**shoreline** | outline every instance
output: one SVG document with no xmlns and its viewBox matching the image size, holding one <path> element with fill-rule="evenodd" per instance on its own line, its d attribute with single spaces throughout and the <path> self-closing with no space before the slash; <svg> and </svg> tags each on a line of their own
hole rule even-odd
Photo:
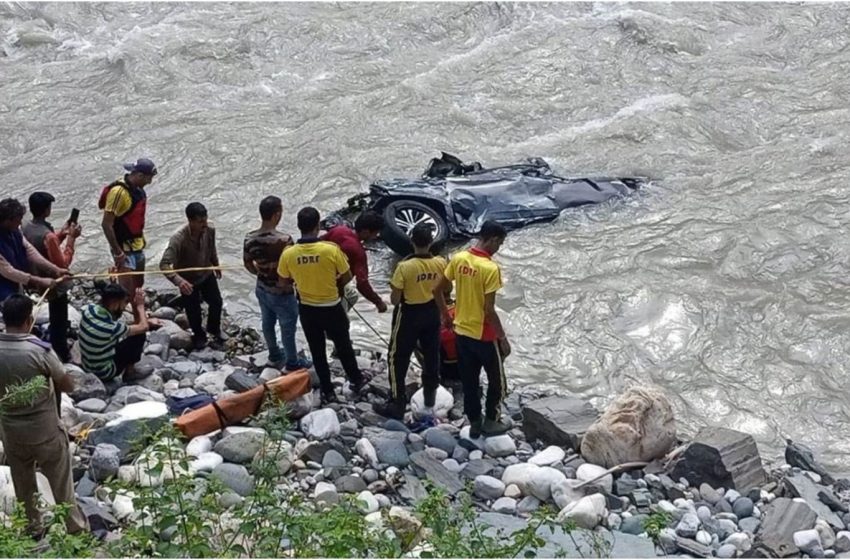
<svg viewBox="0 0 850 560">
<path fill-rule="evenodd" d="M 587 431 L 610 415 L 579 399 L 527 386 L 513 387 L 504 405 L 517 424 L 507 435 L 469 440 L 458 395 L 441 389 L 437 402 L 447 419 L 416 434 L 400 422 L 379 417 L 372 408 L 389 393 L 385 362 L 360 354 L 357 361 L 375 377 L 358 403 L 343 398 L 340 404 L 320 409 L 310 393 L 296 400 L 291 426 L 277 443 L 288 445 L 286 467 L 277 474 L 287 488 L 315 504 L 335 504 L 352 494 L 367 504 L 362 513 L 369 523 L 410 509 L 430 495 L 423 484 L 433 484 L 459 501 L 471 487 L 472 508 L 481 522 L 509 533 L 523 530 L 543 505 L 556 509 L 558 522 L 566 521 L 609 544 L 608 555 L 638 557 L 679 554 L 695 557 L 734 557 L 762 552 L 770 556 L 804 552 L 814 557 L 842 557 L 850 552 L 850 481 L 834 479 L 801 451 L 794 467 L 783 465 L 773 468 L 760 456 L 752 436 L 718 428 L 703 428 L 689 445 L 678 440 L 667 464 L 655 462 L 606 474 L 606 468 L 585 462 L 582 443 Z M 146 291 L 149 314 L 166 323 L 163 328 L 148 335 L 144 356 L 137 370 L 149 374 L 143 379 L 107 390 L 97 378 L 69 365 L 78 389 L 62 398 L 62 421 L 77 441 L 73 444 L 75 486 L 88 514 L 108 539 L 118 539 L 141 514 L 127 494 L 127 487 L 161 488 L 168 478 L 140 466 L 139 458 L 149 454 L 149 447 L 138 456 L 131 452 L 130 437 L 165 424 L 167 398 L 208 394 L 217 398 L 245 391 L 252 385 L 277 378 L 281 373 L 262 366 L 262 334 L 223 319 L 224 330 L 231 337 L 223 350 L 190 351 L 191 339 L 177 310 L 161 304 L 176 301 L 174 292 Z M 251 501 L 257 455 L 270 433 L 260 427 L 234 427 L 180 443 L 190 466 L 181 476 L 218 479 L 224 486 L 228 513 L 238 517 L 242 504 Z M 69 298 L 73 309 L 92 300 L 91 281 L 74 287 Z M 557 551 L 548 544 L 572 546 L 566 534 L 549 534 L 546 546 L 538 549 L 554 556 Z M 331 363 L 336 386 L 343 385 L 338 363 Z M 662 402 L 656 407 L 673 422 L 671 409 Z M 664 431 L 643 434 L 645 440 Z M 418 380 L 408 375 L 409 388 Z M 821 470 L 819 475 L 798 467 Z M 111 487 L 118 480 L 124 491 Z"/>
</svg>

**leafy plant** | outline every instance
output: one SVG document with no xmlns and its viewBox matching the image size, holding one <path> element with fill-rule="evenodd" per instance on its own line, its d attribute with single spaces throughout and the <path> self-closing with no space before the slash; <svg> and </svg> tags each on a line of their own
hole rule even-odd
<svg viewBox="0 0 850 560">
<path fill-rule="evenodd" d="M 649 536 L 655 541 L 657 542 L 660 532 L 669 525 L 672 520 L 672 516 L 666 512 L 662 511 L 656 511 L 648 516 L 648 517 L 644 522 L 644 528 Z"/>
</svg>

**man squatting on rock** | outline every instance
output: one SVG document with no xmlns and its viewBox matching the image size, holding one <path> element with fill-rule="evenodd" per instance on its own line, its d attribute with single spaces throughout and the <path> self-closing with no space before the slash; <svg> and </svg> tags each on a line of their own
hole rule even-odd
<svg viewBox="0 0 850 560">
<path fill-rule="evenodd" d="M 61 424 L 57 403 L 57 392 L 70 392 L 74 390 L 72 378 L 65 373 L 63 366 L 50 346 L 29 333 L 33 327 L 33 303 L 27 296 L 15 293 L 6 298 L 2 305 L 3 318 L 6 326 L 6 333 L 0 333 L 0 395 L 5 395 L 10 386 L 24 384 L 38 378 L 45 378 L 47 384 L 30 403 L 18 405 L 4 404 L 0 422 L 0 430 L 16 496 L 23 502 L 28 520 L 28 530 L 38 541 L 43 535 L 44 530 L 38 503 L 36 473 L 36 464 L 47 479 L 56 502 L 70 505 L 70 511 L 65 521 L 68 533 L 76 533 L 88 529 L 88 522 L 76 503 L 68 438 Z"/>
</svg>

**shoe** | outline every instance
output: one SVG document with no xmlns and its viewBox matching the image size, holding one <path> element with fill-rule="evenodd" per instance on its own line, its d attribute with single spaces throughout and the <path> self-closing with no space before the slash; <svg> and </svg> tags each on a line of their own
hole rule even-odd
<svg viewBox="0 0 850 560">
<path fill-rule="evenodd" d="M 326 406 L 330 404 L 339 402 L 338 398 L 334 390 L 328 391 L 321 391 L 321 405 Z"/>
<path fill-rule="evenodd" d="M 470 422 L 470 426 L 469 437 L 471 439 L 477 439 L 481 437 L 482 430 L 482 426 L 483 422 L 480 418 Z"/>
<path fill-rule="evenodd" d="M 281 371 L 283 371 L 285 367 L 285 361 L 281 359 L 282 360 L 269 360 L 264 367 L 267 368 L 272 368 Z"/>
<path fill-rule="evenodd" d="M 212 337 L 214 341 L 220 344 L 224 344 L 228 341 L 230 337 L 223 332 L 219 332 L 217 333 L 209 333 Z"/>
<path fill-rule="evenodd" d="M 208 344 L 208 340 L 205 336 L 203 337 L 193 337 L 193 349 L 197 351 L 203 350 Z"/>
<path fill-rule="evenodd" d="M 481 427 L 481 432 L 485 437 L 494 436 L 503 434 L 513 428 L 513 424 L 509 419 L 499 420 L 486 418 Z"/>
<path fill-rule="evenodd" d="M 312 367 L 314 363 L 310 360 L 305 358 L 300 358 L 292 365 L 286 365 L 283 370 L 287 373 L 303 369 L 308 369 Z"/>
<path fill-rule="evenodd" d="M 353 383 L 349 382 L 351 391 L 356 395 L 361 393 L 362 390 L 370 383 L 372 379 L 372 375 L 364 373 L 361 373 L 361 379 L 357 383 Z"/>
<path fill-rule="evenodd" d="M 381 416 L 398 420 L 403 420 L 405 411 L 404 403 L 399 401 L 389 400 L 389 401 L 374 406 L 375 412 Z"/>
</svg>

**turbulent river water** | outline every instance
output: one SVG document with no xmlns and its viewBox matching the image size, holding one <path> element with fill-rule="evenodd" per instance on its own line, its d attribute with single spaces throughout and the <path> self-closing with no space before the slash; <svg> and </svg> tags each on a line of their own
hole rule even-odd
<svg viewBox="0 0 850 560">
<path fill-rule="evenodd" d="M 36 187 L 56 193 L 55 221 L 60 224 L 74 205 L 82 209 L 84 236 L 79 244 L 76 270 L 103 270 L 109 261 L 95 206 L 100 186 L 120 175 L 120 164 L 144 155 L 155 159 L 161 172 L 149 189 L 148 262 L 155 265 L 187 202 L 200 200 L 211 210 L 223 262 L 239 264 L 243 234 L 257 223 L 257 203 L 266 193 L 281 195 L 288 210 L 282 227 L 292 232 L 296 208 L 309 204 L 328 212 L 381 176 L 416 176 L 439 150 L 493 165 L 541 155 L 563 174 L 637 174 L 653 177 L 655 184 L 630 199 L 564 214 L 557 222 L 511 234 L 500 255 L 506 286 L 498 302 L 516 353 L 507 362 L 510 378 L 583 395 L 601 406 L 630 383 L 654 383 L 667 390 L 684 433 L 705 425 L 721 425 L 753 433 L 767 457 L 780 455 L 786 436 L 810 444 L 833 469 L 850 472 L 850 389 L 845 368 L 850 348 L 850 275 L 848 153 L 850 82 L 850 6 L 837 4 L 347 4 L 2 4 L 0 8 L 0 195 L 24 198 Z M 232 271 L 222 281 L 229 312 L 258 324 L 250 276 Z M 371 253 L 373 282 L 386 294 L 391 253 Z M 361 321 L 352 321 L 355 346 L 379 350 L 381 345 Z M 388 333 L 390 317 L 361 304 L 364 317 Z"/>
</svg>

